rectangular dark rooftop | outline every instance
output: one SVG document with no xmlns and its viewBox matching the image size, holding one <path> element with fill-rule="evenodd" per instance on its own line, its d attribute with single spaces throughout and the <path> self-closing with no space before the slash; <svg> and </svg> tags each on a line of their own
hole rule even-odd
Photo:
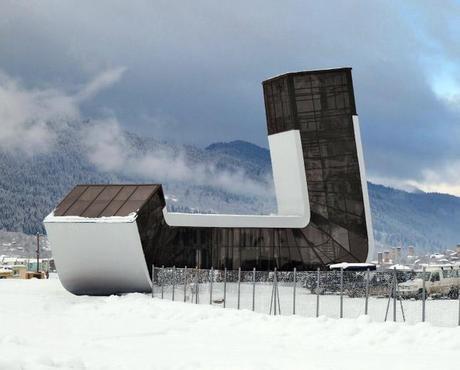
<svg viewBox="0 0 460 370">
<path fill-rule="evenodd" d="M 139 185 L 76 185 L 59 204 L 54 212 L 54 216 L 78 216 L 92 218 L 119 216 L 126 216 L 133 212 L 137 212 L 151 197 L 158 190 L 160 186 L 155 184 L 143 184 Z"/>
<path fill-rule="evenodd" d="M 262 84 L 263 84 L 279 79 L 284 78 L 288 76 L 314 75 L 324 75 L 331 74 L 339 72 L 344 72 L 351 73 L 352 68 L 350 67 L 341 67 L 337 68 L 321 69 L 303 71 L 289 72 L 283 73 L 269 78 L 263 81 Z"/>
</svg>

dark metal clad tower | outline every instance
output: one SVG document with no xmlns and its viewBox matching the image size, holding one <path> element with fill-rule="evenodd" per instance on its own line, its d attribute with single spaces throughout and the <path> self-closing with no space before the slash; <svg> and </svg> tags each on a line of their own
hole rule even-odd
<svg viewBox="0 0 460 370">
<path fill-rule="evenodd" d="M 152 215 L 138 220 L 148 264 L 164 265 L 238 268 L 279 269 L 309 269 L 339 262 L 365 262 L 368 252 L 368 239 L 361 178 L 355 136 L 353 118 L 356 113 L 350 68 L 332 70 L 291 73 L 265 81 L 263 85 L 269 135 L 291 130 L 299 130 L 301 138 L 311 211 L 311 222 L 304 228 L 232 228 L 210 227 L 171 227 L 167 225 L 161 212 L 165 200 L 155 199 L 152 203 Z"/>
<path fill-rule="evenodd" d="M 309 72 L 291 73 L 268 80 L 263 83 L 269 135 L 288 129 L 300 130 L 311 211 L 311 221 L 305 230 L 307 240 L 318 253 L 318 258 L 325 263 L 337 259 L 353 259 L 360 262 L 366 259 L 368 251 L 368 239 L 362 185 L 353 120 L 356 110 L 352 83 L 351 68 Z"/>
</svg>

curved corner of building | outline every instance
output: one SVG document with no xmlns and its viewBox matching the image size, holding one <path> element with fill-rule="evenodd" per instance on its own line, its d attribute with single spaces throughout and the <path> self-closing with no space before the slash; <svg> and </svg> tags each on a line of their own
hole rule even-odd
<svg viewBox="0 0 460 370">
<path fill-rule="evenodd" d="M 151 291 L 151 284 L 136 222 L 117 223 L 87 222 L 72 223 L 68 222 L 54 222 L 45 224 L 60 280 L 65 288 L 73 294 L 82 295 L 105 295 L 135 292 Z"/>
</svg>

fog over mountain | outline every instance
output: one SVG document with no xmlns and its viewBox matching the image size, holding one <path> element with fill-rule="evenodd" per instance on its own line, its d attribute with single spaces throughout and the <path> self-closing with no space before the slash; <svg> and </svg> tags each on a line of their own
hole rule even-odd
<svg viewBox="0 0 460 370">
<path fill-rule="evenodd" d="M 46 123 L 55 135 L 55 141 L 49 148 L 33 155 L 27 155 L 20 151 L 0 151 L 0 229 L 7 231 L 17 231 L 31 234 L 44 231 L 41 221 L 74 185 L 80 183 L 162 183 L 167 197 L 167 207 L 172 210 L 188 212 L 254 213 L 265 214 L 277 211 L 274 193 L 269 150 L 244 141 L 211 144 L 205 148 L 174 144 L 146 137 L 142 137 L 122 130 L 112 122 L 71 121 L 63 124 Z M 459 241 L 457 229 L 460 222 L 460 198 L 443 194 L 403 191 L 369 183 L 369 188 L 375 236 L 378 250 L 389 246 L 414 245 L 421 251 L 438 250 L 455 244 Z"/>
</svg>

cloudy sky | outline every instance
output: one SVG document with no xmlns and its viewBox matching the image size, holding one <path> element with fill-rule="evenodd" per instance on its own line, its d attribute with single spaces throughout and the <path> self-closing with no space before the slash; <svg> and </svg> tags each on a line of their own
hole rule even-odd
<svg viewBox="0 0 460 370">
<path fill-rule="evenodd" d="M 371 180 L 400 187 L 416 186 L 425 190 L 460 194 L 460 21 L 460 1 L 450 0 L 277 1 L 261 0 L 246 1 L 104 0 L 0 0 L 0 97 L 4 102 L 0 113 L 0 128 L 5 133 L 0 145 L 13 145 L 16 133 L 40 140 L 40 126 L 18 125 L 39 110 L 45 117 L 63 114 L 76 118 L 115 119 L 125 128 L 140 134 L 203 146 L 213 142 L 243 139 L 267 147 L 265 116 L 261 85 L 261 80 L 288 71 L 346 66 L 352 66 L 368 174 Z"/>
</svg>

